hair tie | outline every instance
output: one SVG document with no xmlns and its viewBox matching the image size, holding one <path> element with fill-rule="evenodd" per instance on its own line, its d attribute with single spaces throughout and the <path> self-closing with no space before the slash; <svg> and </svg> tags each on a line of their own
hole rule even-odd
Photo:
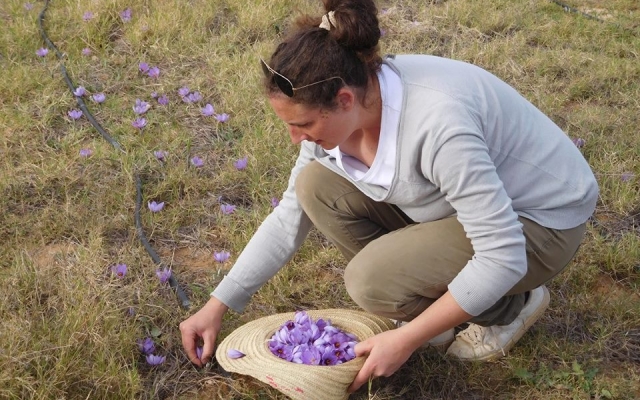
<svg viewBox="0 0 640 400">
<path fill-rule="evenodd" d="M 328 13 L 322 16 L 322 21 L 319 26 L 319 28 L 322 28 L 327 30 L 328 32 L 330 29 L 332 24 L 335 28 L 337 26 L 334 14 L 334 11 L 329 11 Z"/>
</svg>

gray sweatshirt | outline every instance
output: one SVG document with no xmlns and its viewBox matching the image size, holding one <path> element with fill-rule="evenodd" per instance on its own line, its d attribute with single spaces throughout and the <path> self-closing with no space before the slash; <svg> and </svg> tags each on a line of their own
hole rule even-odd
<svg viewBox="0 0 640 400">
<path fill-rule="evenodd" d="M 526 273 L 525 240 L 518 214 L 549 228 L 568 229 L 580 225 L 591 216 L 597 200 L 598 188 L 594 175 L 580 152 L 559 127 L 511 87 L 485 70 L 463 62 L 426 55 L 401 55 L 384 60 L 401 78 L 403 86 L 403 105 L 398 130 L 395 174 L 389 189 L 351 180 L 322 148 L 313 143 L 303 142 L 282 201 L 264 221 L 249 242 L 232 268 L 212 294 L 232 309 L 241 312 L 253 294 L 288 262 L 305 239 L 312 225 L 297 201 L 294 189 L 295 178 L 304 166 L 314 159 L 352 182 L 369 198 L 394 204 L 416 222 L 428 222 L 455 215 L 462 225 L 474 249 L 474 256 L 450 284 L 449 291 L 462 309 L 472 315 L 479 315 L 512 288 Z"/>
</svg>

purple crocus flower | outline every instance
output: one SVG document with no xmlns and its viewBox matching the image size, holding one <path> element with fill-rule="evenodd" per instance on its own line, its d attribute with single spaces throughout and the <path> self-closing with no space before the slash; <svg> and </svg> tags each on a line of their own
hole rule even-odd
<svg viewBox="0 0 640 400">
<path fill-rule="evenodd" d="M 199 346 L 197 346 L 196 349 L 196 354 L 197 358 L 201 360 L 202 358 L 203 351 L 203 347 Z"/>
<path fill-rule="evenodd" d="M 184 86 L 178 89 L 178 94 L 182 97 L 184 97 L 188 95 L 190 91 L 190 89 L 188 87 Z"/>
<path fill-rule="evenodd" d="M 152 67 L 151 67 L 147 73 L 148 76 L 152 78 L 158 78 L 160 74 L 160 69 L 156 66 Z"/>
<path fill-rule="evenodd" d="M 191 101 L 194 102 L 198 102 L 202 100 L 202 96 L 200 92 L 198 91 L 196 91 L 189 94 L 188 97 L 190 97 Z"/>
<path fill-rule="evenodd" d="M 233 163 L 234 167 L 238 170 L 243 170 L 247 168 L 248 162 L 248 158 L 246 157 L 244 157 L 238 160 Z"/>
<path fill-rule="evenodd" d="M 132 126 L 136 128 L 141 129 L 145 127 L 147 123 L 147 122 L 145 118 L 137 118 L 132 122 Z"/>
<path fill-rule="evenodd" d="M 206 104 L 201 110 L 202 115 L 205 116 L 212 116 L 215 112 L 214 107 L 210 104 Z"/>
<path fill-rule="evenodd" d="M 157 99 L 159 96 L 160 95 L 156 92 L 152 92 L 150 96 L 154 99 Z"/>
<path fill-rule="evenodd" d="M 222 213 L 226 215 L 230 215 L 231 214 L 235 211 L 236 207 L 235 205 L 227 204 L 221 204 L 220 208 Z"/>
<path fill-rule="evenodd" d="M 229 349 L 227 353 L 228 357 L 232 359 L 236 359 L 241 358 L 245 356 L 245 354 L 235 349 Z"/>
<path fill-rule="evenodd" d="M 220 252 L 214 252 L 214 258 L 217 262 L 222 263 L 226 262 L 230 257 L 230 252 L 226 251 L 222 251 Z"/>
<path fill-rule="evenodd" d="M 293 344 L 290 337 L 290 330 L 287 325 L 287 323 L 285 323 L 280 329 L 275 332 L 273 338 L 279 342 L 281 343 L 288 344 Z M 287 321 L 290 322 L 292 326 L 294 326 L 292 322 L 293 321 Z"/>
<path fill-rule="evenodd" d="M 278 206 L 280 201 L 279 200 L 277 197 L 273 197 L 270 202 L 272 207 L 274 208 Z"/>
<path fill-rule="evenodd" d="M 292 358 L 292 354 L 293 346 L 276 340 L 271 340 L 268 344 L 270 349 L 272 353 L 282 359 L 289 360 Z"/>
<path fill-rule="evenodd" d="M 146 338 L 137 340 L 138 347 L 141 352 L 147 355 L 152 354 L 155 350 L 155 344 L 153 340 L 149 337 Z"/>
<path fill-rule="evenodd" d="M 129 8 L 128 8 L 120 12 L 120 16 L 123 21 L 124 22 L 128 22 L 131 20 L 132 16 L 132 10 Z"/>
<path fill-rule="evenodd" d="M 341 332 L 337 332 L 330 336 L 328 343 L 332 346 L 334 350 L 343 350 L 347 347 L 349 342 L 349 338 Z"/>
<path fill-rule="evenodd" d="M 168 153 L 166 151 L 160 150 L 156 150 L 158 151 L 154 151 L 154 155 L 158 161 L 165 161 L 165 158 Z"/>
<path fill-rule="evenodd" d="M 386 36 L 387 31 L 384 29 L 380 28 L 380 36 L 382 37 Z"/>
<path fill-rule="evenodd" d="M 112 267 L 112 273 L 118 277 L 123 279 L 126 274 L 128 269 L 126 264 L 118 264 Z"/>
<path fill-rule="evenodd" d="M 199 168 L 203 166 L 204 165 L 204 161 L 199 157 L 197 156 L 195 156 L 190 160 L 192 165 L 197 168 Z"/>
<path fill-rule="evenodd" d="M 303 363 L 302 358 L 302 352 L 307 349 L 308 349 L 308 345 L 304 344 L 300 345 L 297 345 L 293 348 L 290 361 L 294 363 L 301 364 Z"/>
<path fill-rule="evenodd" d="M 198 101 L 202 100 L 202 95 L 197 91 L 193 92 L 192 92 L 182 98 L 185 103 L 191 103 L 200 102 Z"/>
<path fill-rule="evenodd" d="M 577 139 L 573 139 L 573 141 L 576 146 L 576 147 L 581 148 L 586 144 L 585 140 L 581 138 L 575 138 Z"/>
<path fill-rule="evenodd" d="M 344 356 L 346 361 L 356 358 L 355 350 L 355 346 L 357 342 L 353 341 L 354 342 L 350 342 L 350 345 L 344 349 L 345 354 Z"/>
<path fill-rule="evenodd" d="M 83 14 L 83 19 L 84 21 L 88 21 L 92 19 L 94 17 L 94 13 L 90 11 L 88 11 Z"/>
<path fill-rule="evenodd" d="M 91 53 L 91 49 L 89 48 L 83 48 L 82 51 L 82 55 L 87 56 L 89 56 Z"/>
<path fill-rule="evenodd" d="M 146 356 L 146 360 L 149 365 L 153 366 L 157 366 L 165 362 L 166 358 L 165 356 L 158 356 L 151 354 L 150 354 Z"/>
<path fill-rule="evenodd" d="M 305 345 L 302 347 L 301 345 L 300 359 L 301 363 L 308 365 L 319 365 L 322 359 L 322 355 L 319 349 L 314 346 Z"/>
<path fill-rule="evenodd" d="M 634 176 L 634 174 L 630 172 L 626 172 L 621 175 L 621 179 L 623 182 L 627 182 L 631 180 Z"/>
<path fill-rule="evenodd" d="M 45 57 L 48 53 L 49 52 L 48 48 L 41 48 L 37 50 L 36 51 L 36 55 L 40 57 Z"/>
<path fill-rule="evenodd" d="M 165 203 L 163 202 L 158 203 L 155 201 L 150 201 L 152 202 L 148 202 L 148 207 L 150 211 L 156 213 L 161 211 L 164 207 Z"/>
<path fill-rule="evenodd" d="M 156 270 L 156 274 L 159 279 L 161 283 L 165 283 L 170 279 L 172 272 L 171 274 L 171 270 L 165 268 L 161 270 L 160 269 Z"/>
<path fill-rule="evenodd" d="M 145 113 L 150 109 L 151 105 L 147 102 L 141 100 L 136 98 L 134 107 L 133 108 L 134 113 L 140 115 Z"/>
<path fill-rule="evenodd" d="M 27 10 L 29 10 L 33 9 L 34 5 L 32 3 L 28 2 L 24 4 L 24 8 Z"/>
<path fill-rule="evenodd" d="M 87 148 L 84 148 L 79 151 L 80 156 L 85 158 L 91 156 L 92 154 L 92 150 Z"/>
<path fill-rule="evenodd" d="M 230 117 L 227 113 L 222 113 L 224 114 L 216 114 L 215 117 L 218 122 L 224 123 L 228 121 Z"/>
<path fill-rule="evenodd" d="M 311 319 L 308 314 L 304 311 L 300 311 L 295 313 L 293 323 L 294 321 L 294 325 L 299 325 L 305 327 L 310 327 L 311 323 Z"/>
<path fill-rule="evenodd" d="M 328 322 L 323 319 L 318 319 L 315 323 L 318 327 L 320 331 L 324 331 L 325 327 L 330 324 L 330 321 Z"/>
<path fill-rule="evenodd" d="M 149 71 L 150 67 L 148 63 L 144 62 L 140 62 L 139 65 L 139 71 L 143 73 L 147 73 Z"/>
<path fill-rule="evenodd" d="M 91 96 L 94 102 L 99 103 L 103 103 L 106 99 L 106 95 L 103 93 L 97 93 Z"/>
<path fill-rule="evenodd" d="M 73 92 L 75 96 L 80 97 L 84 96 L 86 93 L 86 89 L 82 86 L 78 86 Z"/>
<path fill-rule="evenodd" d="M 164 106 L 167 105 L 169 102 L 169 100 L 167 96 L 166 95 L 162 95 L 157 99 L 158 103 L 159 104 Z"/>
<path fill-rule="evenodd" d="M 322 353 L 321 358 L 322 356 L 321 363 L 323 365 L 336 365 L 340 363 L 333 350 L 331 347 L 325 347 L 324 351 Z"/>
<path fill-rule="evenodd" d="M 73 109 L 68 112 L 68 115 L 71 119 L 76 120 L 82 117 L 83 113 L 81 110 L 75 109 Z"/>
</svg>

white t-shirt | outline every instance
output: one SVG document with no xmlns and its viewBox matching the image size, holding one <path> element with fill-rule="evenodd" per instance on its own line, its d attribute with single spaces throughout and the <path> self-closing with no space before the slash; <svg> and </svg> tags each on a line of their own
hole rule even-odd
<svg viewBox="0 0 640 400">
<path fill-rule="evenodd" d="M 382 186 L 389 189 L 394 175 L 396 156 L 396 142 L 398 134 L 398 126 L 402 102 L 402 83 L 399 76 L 387 65 L 382 65 L 381 71 L 378 73 L 382 102 L 381 126 L 378 147 L 374 160 L 370 168 L 355 158 L 344 153 L 338 147 L 325 151 L 336 160 L 337 165 L 355 181 Z"/>
</svg>

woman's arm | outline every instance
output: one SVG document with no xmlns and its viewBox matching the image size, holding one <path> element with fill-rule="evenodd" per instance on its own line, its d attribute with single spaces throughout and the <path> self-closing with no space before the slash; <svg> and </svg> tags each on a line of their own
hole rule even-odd
<svg viewBox="0 0 640 400">
<path fill-rule="evenodd" d="M 352 392 L 367 382 L 370 377 L 389 376 L 399 369 L 416 349 L 434 337 L 470 319 L 471 315 L 465 312 L 458 304 L 450 293 L 448 291 L 412 321 L 397 329 L 384 332 L 357 344 L 355 350 L 357 356 L 368 356 L 364 364 L 348 390 Z"/>
<path fill-rule="evenodd" d="M 307 235 L 311 227 L 311 222 L 301 208 L 295 196 L 294 183 L 298 174 L 312 159 L 313 153 L 310 147 L 303 144 L 289 180 L 289 184 L 279 205 L 265 220 L 253 236 L 229 272 L 212 293 L 209 301 L 196 313 L 180 324 L 183 346 L 189 358 L 195 365 L 202 366 L 213 354 L 217 336 L 220 331 L 223 317 L 230 307 L 240 313 L 252 296 L 264 283 L 278 272 L 297 250 Z M 196 357 L 196 345 L 201 338 L 204 342 L 202 360 Z"/>
</svg>

